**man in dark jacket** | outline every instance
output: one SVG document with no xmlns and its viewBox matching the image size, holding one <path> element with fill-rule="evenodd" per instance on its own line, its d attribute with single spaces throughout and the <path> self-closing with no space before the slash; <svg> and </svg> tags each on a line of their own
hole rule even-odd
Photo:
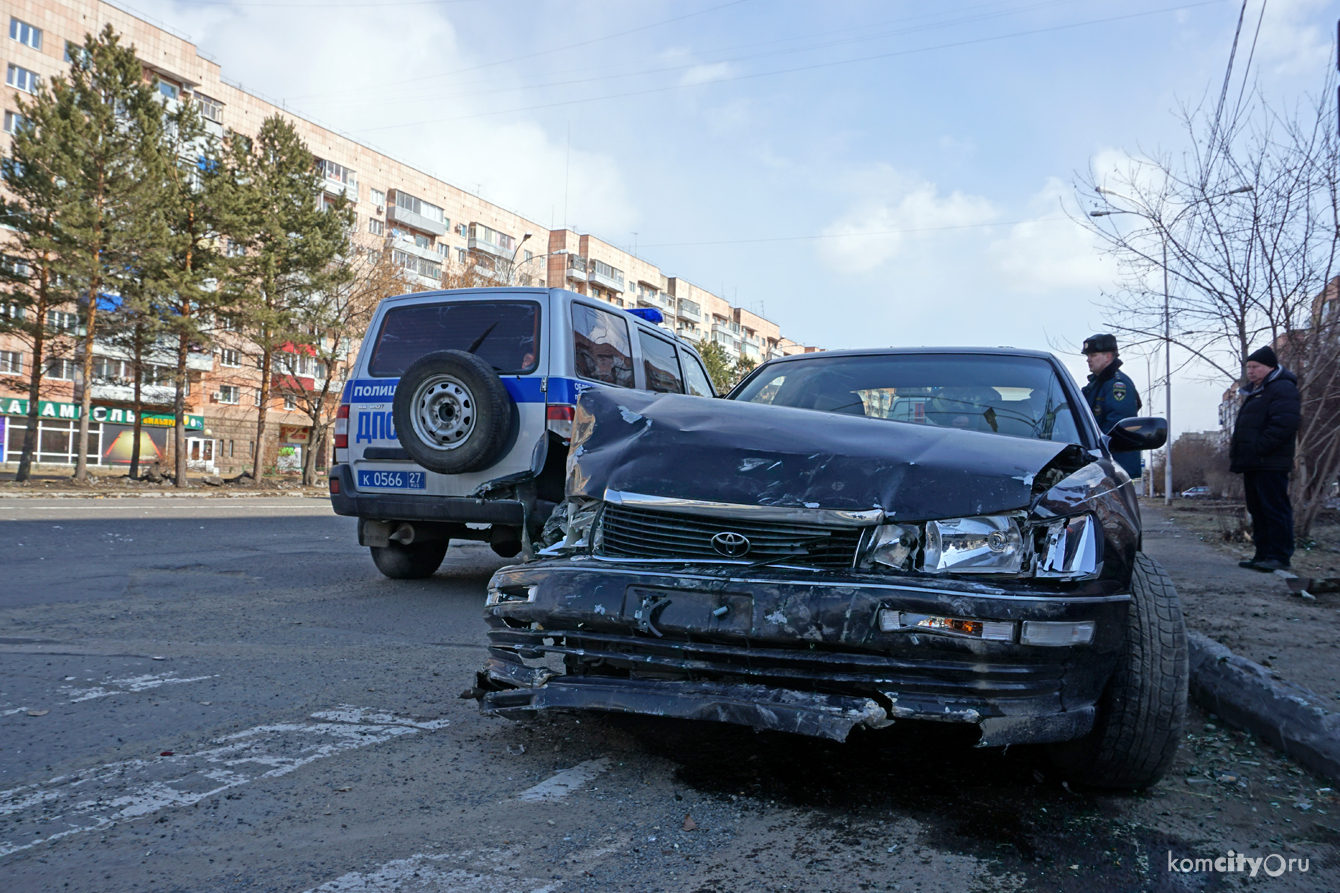
<svg viewBox="0 0 1340 893">
<path fill-rule="evenodd" d="M 1133 381 L 1120 370 L 1122 363 L 1118 356 L 1118 346 L 1115 336 L 1108 334 L 1097 334 L 1085 340 L 1082 349 L 1091 373 L 1082 391 L 1102 433 L 1108 434 L 1121 420 L 1139 415 L 1142 403 Z M 1139 452 L 1117 453 L 1114 458 L 1133 480 L 1141 477 L 1141 461 Z"/>
<path fill-rule="evenodd" d="M 1289 567 L 1294 547 L 1292 510 L 1288 492 L 1288 479 L 1295 455 L 1295 440 L 1300 424 L 1300 398 L 1295 375 L 1281 365 L 1271 347 L 1263 347 L 1248 356 L 1245 368 L 1248 384 L 1241 391 L 1243 401 L 1235 423 L 1230 449 L 1230 471 L 1243 474 L 1247 510 L 1251 514 L 1256 555 L 1251 559 L 1239 563 L 1243 567 L 1268 572 Z"/>
</svg>

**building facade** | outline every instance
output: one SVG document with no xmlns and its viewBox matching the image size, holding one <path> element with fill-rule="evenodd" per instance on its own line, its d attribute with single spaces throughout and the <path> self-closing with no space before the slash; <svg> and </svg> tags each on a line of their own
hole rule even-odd
<svg viewBox="0 0 1340 893">
<path fill-rule="evenodd" d="M 663 312 L 666 326 L 692 342 L 706 338 L 722 346 L 730 357 L 755 361 L 810 349 L 783 337 L 776 325 L 596 237 L 566 229 L 554 230 L 273 105 L 224 80 L 218 63 L 201 55 L 188 40 L 101 0 L 6 0 L 4 127 L 0 150 L 8 153 L 10 136 L 18 122 L 16 94 L 33 94 L 37 84 L 67 70 L 70 50 L 109 23 L 136 52 L 166 103 L 194 103 L 215 137 L 231 131 L 253 136 L 265 119 L 277 113 L 290 120 L 315 157 L 325 197 L 346 196 L 354 203 L 357 239 L 364 249 L 388 249 L 412 289 L 429 289 L 467 282 L 564 287 L 623 308 L 653 307 Z M 187 429 L 188 467 L 200 472 L 230 474 L 249 468 L 258 449 L 267 468 L 297 469 L 306 450 L 317 450 L 319 468 L 329 456 L 325 445 L 311 443 L 311 421 L 294 399 L 278 394 L 269 402 L 265 435 L 256 438 L 261 379 L 244 341 L 225 326 L 188 362 Z M 82 370 L 75 354 L 78 321 L 73 307 L 47 314 L 46 327 L 56 347 L 43 380 L 37 463 L 64 465 L 74 464 Z M 125 379 L 130 355 L 111 342 L 96 345 L 89 461 L 93 467 L 128 465 L 132 392 Z M 20 339 L 0 334 L 0 463 L 16 463 L 23 439 L 30 354 Z M 171 356 L 167 351 L 150 359 L 143 386 L 145 411 L 141 450 L 144 461 L 168 461 L 173 438 Z M 327 369 L 300 355 L 285 358 L 286 381 L 319 390 L 327 377 L 342 378 L 357 343 L 339 364 Z"/>
</svg>

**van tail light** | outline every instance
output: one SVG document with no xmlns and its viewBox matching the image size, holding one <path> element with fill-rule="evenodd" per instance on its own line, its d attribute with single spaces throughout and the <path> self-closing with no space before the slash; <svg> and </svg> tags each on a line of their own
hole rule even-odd
<svg viewBox="0 0 1340 893">
<path fill-rule="evenodd" d="M 334 447 L 337 449 L 348 449 L 348 428 L 349 412 L 350 408 L 348 404 L 341 404 L 338 409 L 335 421 L 334 434 Z"/>
<path fill-rule="evenodd" d="M 331 477 L 329 480 L 329 493 L 332 495 L 340 495 L 340 483 L 339 479 L 335 477 Z"/>
<path fill-rule="evenodd" d="M 560 437 L 566 443 L 571 440 L 575 407 L 570 404 L 547 404 L 546 409 L 546 421 L 547 429 Z"/>
</svg>

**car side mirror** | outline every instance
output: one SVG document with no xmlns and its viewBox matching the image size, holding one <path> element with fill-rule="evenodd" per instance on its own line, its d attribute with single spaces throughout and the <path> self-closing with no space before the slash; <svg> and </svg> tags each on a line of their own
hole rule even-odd
<svg viewBox="0 0 1340 893">
<path fill-rule="evenodd" d="M 1166 419 L 1155 417 L 1131 417 L 1118 422 L 1109 433 L 1109 448 L 1114 453 L 1121 453 L 1152 450 L 1161 447 L 1168 441 L 1168 425 Z"/>
</svg>

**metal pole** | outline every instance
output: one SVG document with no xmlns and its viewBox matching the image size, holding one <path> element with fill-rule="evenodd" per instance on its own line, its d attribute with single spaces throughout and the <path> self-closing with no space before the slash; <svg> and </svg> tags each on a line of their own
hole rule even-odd
<svg viewBox="0 0 1340 893">
<path fill-rule="evenodd" d="M 1170 318 L 1170 306 L 1167 264 L 1167 234 L 1163 233 L 1163 255 L 1164 304 L 1165 324 L 1166 418 L 1168 425 L 1168 441 L 1165 447 L 1165 506 L 1172 506 L 1172 447 L 1173 443 L 1172 420 L 1171 353 Z"/>
</svg>

